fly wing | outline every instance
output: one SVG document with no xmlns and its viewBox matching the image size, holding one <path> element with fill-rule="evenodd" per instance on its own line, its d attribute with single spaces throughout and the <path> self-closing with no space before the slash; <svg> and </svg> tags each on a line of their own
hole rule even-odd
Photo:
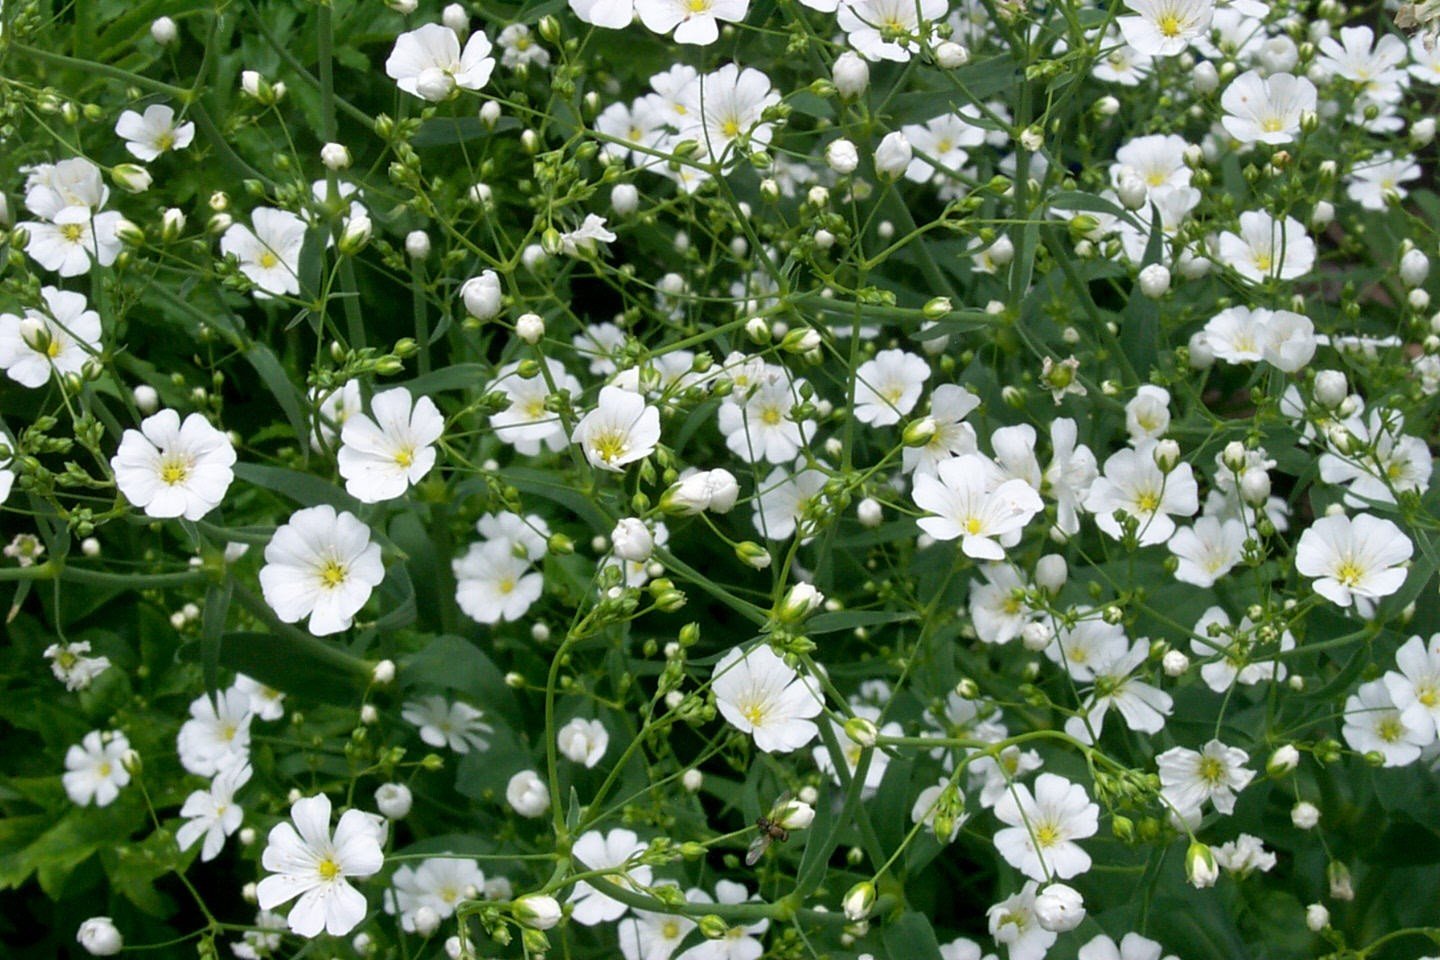
<svg viewBox="0 0 1440 960">
<path fill-rule="evenodd" d="M 747 866 L 754 866 L 760 859 L 770 844 L 771 838 L 767 832 L 761 831 L 751 842 L 747 851 L 745 862 Z"/>
</svg>

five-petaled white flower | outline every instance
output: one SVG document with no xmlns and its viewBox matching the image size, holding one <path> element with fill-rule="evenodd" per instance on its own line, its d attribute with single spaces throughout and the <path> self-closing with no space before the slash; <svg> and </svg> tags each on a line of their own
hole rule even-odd
<svg viewBox="0 0 1440 960">
<path fill-rule="evenodd" d="M 1137 521 L 1136 535 L 1140 546 L 1166 543 L 1177 529 L 1171 515 L 1192 516 L 1198 509 L 1198 489 L 1190 464 L 1180 463 L 1167 474 L 1156 463 L 1153 455 L 1154 443 L 1148 443 L 1137 448 L 1119 451 L 1107 458 L 1102 475 L 1094 480 L 1085 502 L 1086 509 L 1092 512 L 1100 529 L 1112 538 L 1121 539 L 1123 535 L 1118 513 L 1124 512 Z"/>
<path fill-rule="evenodd" d="M 1244 279 L 1257 283 L 1272 279 L 1289 280 L 1303 276 L 1313 268 L 1316 255 L 1316 244 L 1306 233 L 1303 225 L 1292 217 L 1276 218 L 1264 211 L 1248 211 L 1239 216 L 1239 232 L 1225 232 L 1220 235 L 1218 245 L 1219 259 Z"/>
<path fill-rule="evenodd" d="M 758 748 L 767 753 L 792 751 L 804 746 L 817 735 L 818 729 L 812 719 L 822 711 L 822 700 L 813 681 L 802 678 L 766 644 L 747 652 L 738 647 L 727 652 L 714 666 L 712 687 L 718 709 L 726 720 L 743 733 L 751 734 Z"/>
<path fill-rule="evenodd" d="M 1203 36 L 1210 25 L 1214 12 L 1214 0 L 1125 0 L 1125 6 L 1136 15 L 1120 17 L 1117 22 L 1127 44 L 1143 55 L 1151 57 L 1172 56 L 1183 52 L 1192 41 Z"/>
<path fill-rule="evenodd" d="M 414 402 L 408 389 L 397 387 L 375 395 L 370 406 L 375 419 L 358 412 L 346 419 L 341 432 L 342 445 L 337 457 L 340 474 L 345 478 L 347 492 L 363 502 L 372 503 L 400 497 L 412 485 L 419 482 L 433 467 L 436 457 L 434 445 L 443 432 L 444 419 L 431 399 L 425 396 Z"/>
<path fill-rule="evenodd" d="M 748 7 L 748 0 L 636 0 L 636 11 L 646 28 L 658 34 L 668 34 L 673 30 L 673 38 L 676 43 L 703 45 L 714 43 L 719 37 L 718 22 L 740 22 L 744 20 Z"/>
<path fill-rule="evenodd" d="M 1296 547 L 1295 569 L 1304 576 L 1315 578 L 1314 589 L 1320 595 L 1342 607 L 1354 605 L 1363 617 L 1373 611 L 1374 601 L 1394 593 L 1403 585 L 1407 574 L 1404 564 L 1412 557 L 1413 543 L 1392 521 L 1361 513 L 1352 519 L 1341 515 L 1326 516 L 1318 520 L 1301 535 Z"/>
<path fill-rule="evenodd" d="M 856 420 L 876 427 L 892 425 L 914 408 L 930 374 L 930 367 L 921 357 L 899 350 L 885 350 L 860 366 L 856 374 L 855 399 L 853 414 Z"/>
<path fill-rule="evenodd" d="M 250 780 L 252 770 L 248 763 L 242 763 L 221 771 L 212 781 L 209 789 L 193 791 L 187 798 L 179 814 L 188 820 L 178 828 L 175 835 L 180 850 L 186 851 L 204 837 L 200 858 L 204 863 L 213 860 L 222 850 L 226 838 L 236 832 L 243 821 L 244 811 L 234 800 L 235 793 Z"/>
<path fill-rule="evenodd" d="M 49 382 L 53 374 L 63 375 L 82 372 L 86 361 L 100 354 L 102 326 L 99 314 L 89 308 L 85 296 L 47 285 L 40 290 L 45 309 L 26 309 L 23 317 L 12 314 L 0 314 L 0 365 L 11 379 L 26 387 L 38 388 Z"/>
<path fill-rule="evenodd" d="M 164 409 L 143 420 L 139 430 L 126 430 L 111 464 L 119 489 L 130 502 L 152 517 L 198 520 L 220 505 L 233 479 L 236 453 L 228 435 L 214 427 L 199 413 L 190 413 L 183 422 L 176 410 Z"/>
<path fill-rule="evenodd" d="M 1199 752 L 1178 746 L 1157 755 L 1156 760 L 1162 785 L 1161 794 L 1182 817 L 1189 818 L 1198 815 L 1204 802 L 1210 801 L 1217 812 L 1227 815 L 1233 813 L 1237 794 L 1245 788 L 1254 777 L 1254 772 L 1243 766 L 1250 758 L 1245 751 L 1212 739 Z"/>
<path fill-rule="evenodd" d="M 349 881 L 374 875 L 383 867 L 384 858 L 376 828 L 367 814 L 359 810 L 347 810 L 341 817 L 332 836 L 330 831 L 331 801 L 321 794 L 296 800 L 290 809 L 293 823 L 283 822 L 272 828 L 262 858 L 262 866 L 273 873 L 260 881 L 255 891 L 259 906 L 268 911 L 299 897 L 288 917 L 289 930 L 300 936 L 315 937 L 323 931 L 340 937 L 358 926 L 368 912 L 365 897 L 351 886 Z"/>
<path fill-rule="evenodd" d="M 153 161 L 166 151 L 184 149 L 193 141 L 195 125 L 189 122 L 176 125 L 174 108 L 161 104 L 151 104 L 142 114 L 129 109 L 122 113 L 115 127 L 115 133 L 125 141 L 126 148 L 132 155 L 145 162 Z"/>
<path fill-rule="evenodd" d="M 250 727 L 253 717 L 249 704 L 249 695 L 240 690 L 232 688 L 215 694 L 214 699 L 204 693 L 193 700 L 189 709 L 191 718 L 182 725 L 176 740 L 177 750 L 182 766 L 189 772 L 199 776 L 212 777 L 225 770 L 245 764 L 249 759 Z"/>
<path fill-rule="evenodd" d="M 231 224 L 220 240 L 221 255 L 236 257 L 241 272 L 255 285 L 254 295 L 258 300 L 300 293 L 299 262 L 307 227 L 304 220 L 291 212 L 262 206 L 253 211 L 250 226 L 240 223 Z"/>
<path fill-rule="evenodd" d="M 1317 109 L 1317 89 L 1308 79 L 1279 72 L 1263 78 L 1257 71 L 1251 70 L 1235 78 L 1222 94 L 1221 105 L 1227 114 L 1220 119 L 1227 133 L 1243 144 L 1281 144 L 1291 142 L 1298 136 L 1302 120 Z"/>
<path fill-rule="evenodd" d="M 298 510 L 275 533 L 265 549 L 265 565 L 259 573 L 264 598 L 280 619 L 291 624 L 309 616 L 309 631 L 320 637 L 346 630 L 385 575 L 380 546 L 371 542 L 369 528 L 349 512 L 338 512 L 328 504 Z"/>
<path fill-rule="evenodd" d="M 80 744 L 69 746 L 65 758 L 66 771 L 61 778 L 69 800 L 81 806 L 95 805 L 103 808 L 114 801 L 120 790 L 130 782 L 131 777 L 123 761 L 130 748 L 128 740 L 122 733 L 95 730 L 87 733 Z"/>
<path fill-rule="evenodd" d="M 1034 795 L 1025 784 L 1015 784 L 994 806 L 996 817 L 1008 826 L 996 832 L 993 839 L 997 850 L 1006 861 L 1032 879 L 1045 880 L 1054 877 L 1068 879 L 1089 871 L 1092 859 L 1075 841 L 1092 836 L 1098 831 L 1099 806 L 1090 800 L 1083 786 L 1053 774 L 1043 774 L 1036 779 Z"/>
<path fill-rule="evenodd" d="M 572 442 L 580 444 L 587 459 L 595 468 L 612 472 L 623 472 L 624 466 L 651 455 L 660 437 L 659 409 L 647 404 L 642 395 L 611 386 L 602 387 L 596 407 L 587 413 L 576 425 L 571 436 Z"/>
<path fill-rule="evenodd" d="M 649 885 L 652 878 L 652 869 L 644 864 L 621 870 L 631 859 L 647 847 L 632 830 L 616 829 L 605 835 L 597 830 L 588 831 L 576 840 L 571 851 L 572 857 L 588 871 L 617 871 L 605 878 L 611 883 L 624 888 Z M 628 909 L 627 905 L 601 892 L 583 880 L 576 883 L 568 901 L 573 905 L 572 920 L 587 927 L 620 919 Z"/>
<path fill-rule="evenodd" d="M 402 718 L 419 728 L 419 734 L 423 742 L 434 747 L 446 747 L 459 754 L 469 753 L 472 749 L 482 751 L 489 746 L 483 736 L 493 732 L 493 727 L 483 722 L 483 712 L 461 701 L 450 702 L 441 696 L 433 695 L 403 704 Z"/>
<path fill-rule="evenodd" d="M 987 560 L 1004 560 L 1004 546 L 1016 543 L 1024 526 L 1043 509 L 1043 501 L 1031 485 L 1022 479 L 1001 480 L 998 467 L 981 454 L 966 454 L 939 463 L 934 474 L 916 474 L 913 496 L 916 505 L 931 515 L 917 521 L 921 529 L 937 540 L 961 539 L 961 547 L 966 556 Z"/>
<path fill-rule="evenodd" d="M 462 49 L 459 38 L 453 30 L 441 24 L 425 24 L 415 30 L 400 34 L 385 65 L 386 72 L 405 93 L 433 102 L 449 99 L 460 89 L 478 91 L 486 85 L 495 67 L 491 43 L 483 31 L 477 31 L 470 36 Z"/>
</svg>

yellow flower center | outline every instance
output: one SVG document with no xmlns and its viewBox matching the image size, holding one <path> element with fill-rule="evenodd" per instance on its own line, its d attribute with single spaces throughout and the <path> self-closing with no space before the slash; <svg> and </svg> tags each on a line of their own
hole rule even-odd
<svg viewBox="0 0 1440 960">
<path fill-rule="evenodd" d="M 964 528 L 967 534 L 972 536 L 979 535 L 983 529 L 983 524 L 980 518 L 971 516 L 964 524 Z"/>
<path fill-rule="evenodd" d="M 1182 25 L 1179 17 L 1172 13 L 1166 13 L 1159 18 L 1157 22 L 1157 28 L 1161 34 L 1167 38 L 1173 38 L 1179 35 L 1182 30 Z"/>
<path fill-rule="evenodd" d="M 1256 269 L 1262 273 L 1269 273 L 1273 265 L 1273 259 L 1270 253 L 1266 252 L 1257 252 L 1254 256 L 1253 262 Z"/>
<path fill-rule="evenodd" d="M 680 934 L 680 929 L 679 924 L 672 920 L 668 920 L 662 926 L 661 930 L 662 938 L 666 940 L 673 940 L 678 938 Z"/>
<path fill-rule="evenodd" d="M 328 856 L 321 860 L 317 866 L 317 872 L 323 881 L 333 881 L 340 877 L 342 872 L 340 865 L 332 858 Z"/>
<path fill-rule="evenodd" d="M 781 412 L 776 406 L 770 406 L 763 409 L 761 413 L 761 419 L 764 424 L 772 427 L 777 425 L 783 420 Z"/>
<path fill-rule="evenodd" d="M 515 588 L 516 582 L 513 578 L 507 577 L 499 581 L 498 588 L 499 592 L 503 595 L 509 595 Z"/>
<path fill-rule="evenodd" d="M 1214 785 L 1223 781 L 1225 773 L 1224 766 L 1219 759 L 1212 757 L 1202 757 L 1199 767 L 1200 778 L 1207 783 Z"/>
<path fill-rule="evenodd" d="M 1261 127 L 1263 131 L 1270 133 L 1278 132 L 1283 129 L 1283 122 L 1277 117 L 1268 117 L 1262 122 Z"/>
<path fill-rule="evenodd" d="M 1153 171 L 1147 175 L 1146 181 L 1150 187 L 1158 187 L 1164 185 L 1167 180 L 1167 175 L 1162 171 Z"/>
<path fill-rule="evenodd" d="M 1342 584 L 1352 588 L 1358 585 L 1363 577 L 1363 570 L 1352 560 L 1347 559 L 1338 566 L 1333 577 Z"/>
<path fill-rule="evenodd" d="M 171 149 L 175 143 L 175 137 L 173 131 L 167 131 L 161 134 L 157 137 L 154 145 L 156 149 L 163 152 Z"/>
<path fill-rule="evenodd" d="M 610 463 L 624 455 L 628 449 L 627 436 L 623 433 L 618 431 L 601 434 L 595 437 L 591 443 L 597 457 L 606 463 Z"/>
<path fill-rule="evenodd" d="M 190 471 L 189 464 L 184 459 L 171 456 L 162 461 L 160 469 L 160 480 L 168 486 L 174 486 L 186 482 Z"/>
<path fill-rule="evenodd" d="M 320 571 L 320 579 L 323 586 L 328 589 L 332 589 L 344 583 L 347 577 L 347 569 L 336 560 L 332 559 L 326 561 Z"/>
<path fill-rule="evenodd" d="M 1403 726 L 1397 717 L 1387 717 L 1378 724 L 1376 730 L 1377 736 L 1386 743 L 1394 743 L 1400 740 L 1404 732 Z"/>
<path fill-rule="evenodd" d="M 1146 492 L 1141 494 L 1136 498 L 1135 505 L 1138 511 L 1143 515 L 1154 514 L 1160 503 L 1160 499 L 1158 495 L 1153 492 Z"/>
<path fill-rule="evenodd" d="M 691 14 L 703 13 L 709 10 L 711 6 L 710 0 L 687 0 L 686 7 Z"/>
<path fill-rule="evenodd" d="M 279 259 L 273 252 L 266 250 L 261 253 L 257 259 L 258 265 L 265 269 L 272 269 L 279 263 Z"/>
<path fill-rule="evenodd" d="M 397 464 L 404 468 L 408 468 L 414 463 L 413 448 L 406 447 L 398 451 L 394 455 L 394 459 Z"/>
<path fill-rule="evenodd" d="M 113 769 L 111 762 L 105 761 L 98 765 L 97 770 L 98 775 L 103 778 L 108 778 L 111 774 Z"/>
<path fill-rule="evenodd" d="M 1061 838 L 1059 830 L 1054 823 L 1045 822 L 1037 825 L 1034 830 L 1036 844 L 1040 848 L 1048 848 L 1060 842 Z"/>
<path fill-rule="evenodd" d="M 61 225 L 60 230 L 61 235 L 64 240 L 71 243 L 77 243 L 81 241 L 84 231 L 84 225 L 72 223 Z"/>
<path fill-rule="evenodd" d="M 721 128 L 723 135 L 727 138 L 733 138 L 738 136 L 741 130 L 739 122 L 733 118 L 729 118 L 722 123 Z"/>
<path fill-rule="evenodd" d="M 46 347 L 45 352 L 50 359 L 54 359 L 58 357 L 62 350 L 62 346 L 59 337 L 52 334 Z"/>
<path fill-rule="evenodd" d="M 763 704 L 759 703 L 753 703 L 741 706 L 741 714 L 754 726 L 761 726 L 765 717 L 765 710 Z"/>
<path fill-rule="evenodd" d="M 1420 703 L 1427 707 L 1434 707 L 1440 700 L 1440 692 L 1433 684 L 1425 684 L 1427 685 L 1417 687 L 1417 698 Z"/>
</svg>

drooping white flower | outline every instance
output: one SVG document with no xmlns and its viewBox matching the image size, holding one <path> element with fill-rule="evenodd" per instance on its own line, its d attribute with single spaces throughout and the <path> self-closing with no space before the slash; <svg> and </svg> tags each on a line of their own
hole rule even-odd
<svg viewBox="0 0 1440 960">
<path fill-rule="evenodd" d="M 587 459 L 594 468 L 612 472 L 623 472 L 624 466 L 651 455 L 660 438 L 659 409 L 647 404 L 643 396 L 615 387 L 602 387 L 596 406 L 577 423 L 571 435 L 572 442 L 580 444 Z"/>
<path fill-rule="evenodd" d="M 1098 831 L 1099 806 L 1090 800 L 1083 786 L 1048 772 L 1037 777 L 1034 794 L 1025 784 L 1017 784 L 995 804 L 995 815 L 1006 827 L 996 832 L 993 839 L 997 850 L 1008 863 L 1032 879 L 1044 880 L 1052 876 L 1067 879 L 1083 874 L 1091 867 L 1091 858 L 1076 841 L 1092 836 Z"/>
<path fill-rule="evenodd" d="M 596 214 L 591 213 L 586 215 L 581 225 L 573 230 L 562 233 L 560 237 L 561 252 L 571 257 L 594 254 L 599 243 L 610 243 L 616 239 L 616 235 L 605 226 L 606 219 Z"/>
<path fill-rule="evenodd" d="M 804 746 L 817 735 L 818 729 L 812 719 L 822 711 L 822 699 L 813 681 L 801 677 L 766 644 L 747 652 L 737 647 L 726 653 L 714 666 L 712 688 L 718 709 L 727 722 L 743 733 L 751 734 L 758 749 L 768 753 L 792 751 Z"/>
<path fill-rule="evenodd" d="M 1152 57 L 1171 56 L 1181 53 L 1193 41 L 1202 36 L 1209 26 L 1214 12 L 1214 3 L 1210 0 L 1125 0 L 1125 6 L 1136 15 L 1119 17 L 1117 23 L 1127 43 L 1144 55 Z"/>
<path fill-rule="evenodd" d="M 120 790 L 130 782 L 131 777 L 123 761 L 131 746 L 123 733 L 94 730 L 86 734 L 80 744 L 69 746 L 65 758 L 66 771 L 61 778 L 68 798 L 76 805 L 105 807 L 115 800 Z"/>
<path fill-rule="evenodd" d="M 1126 428 L 1132 445 L 1140 445 L 1146 442 L 1160 439 L 1168 431 L 1171 418 L 1169 407 L 1171 398 L 1168 390 L 1151 384 L 1144 384 L 1137 389 L 1136 396 L 1126 404 Z"/>
<path fill-rule="evenodd" d="M 291 624 L 308 617 L 310 632 L 318 637 L 346 630 L 385 576 L 380 545 L 371 542 L 369 528 L 349 512 L 338 512 L 328 504 L 298 510 L 275 533 L 265 549 L 265 563 L 259 574 L 264 598 L 280 620 Z"/>
<path fill-rule="evenodd" d="M 939 463 L 935 475 L 921 474 L 916 476 L 912 496 L 917 506 L 934 516 L 922 517 L 918 522 L 922 530 L 938 540 L 961 539 L 962 552 L 975 559 L 1004 560 L 1004 545 L 1016 543 L 1022 529 L 1043 507 L 1043 503 L 1031 485 L 1023 480 L 1012 479 L 995 482 L 998 469 L 982 454 L 967 454 Z"/>
<path fill-rule="evenodd" d="M 1229 872 L 1241 876 L 1246 876 L 1256 871 L 1267 872 L 1277 864 L 1277 858 L 1274 852 L 1266 850 L 1260 838 L 1253 835 L 1241 833 L 1236 839 L 1213 848 L 1212 852 L 1217 865 Z"/>
<path fill-rule="evenodd" d="M 182 766 L 188 771 L 199 776 L 212 777 L 223 771 L 246 764 L 249 760 L 250 728 L 253 717 L 249 704 L 249 696 L 234 688 L 215 693 L 214 699 L 202 693 L 189 706 L 190 718 L 181 727 L 177 736 L 176 747 Z"/>
<path fill-rule="evenodd" d="M 160 518 L 182 517 L 188 520 L 198 520 L 220 505 L 232 481 L 236 453 L 228 435 L 214 427 L 200 413 L 191 413 L 182 422 L 176 410 L 164 409 L 143 420 L 139 430 L 127 429 L 111 464 L 119 489 L 132 504 L 143 509 L 148 516 Z"/>
<path fill-rule="evenodd" d="M 1095 456 L 1088 446 L 1077 443 L 1078 429 L 1076 422 L 1068 418 L 1055 418 L 1050 429 L 1053 455 L 1042 476 L 1042 489 L 1055 499 L 1057 508 L 1055 529 L 1066 536 L 1072 536 L 1080 530 L 1079 511 L 1088 496 L 1098 472 Z"/>
<path fill-rule="evenodd" d="M 303 219 L 287 211 L 262 206 L 253 211 L 250 226 L 240 223 L 231 224 L 220 240 L 221 255 L 236 257 L 241 272 L 255 284 L 254 296 L 259 300 L 300 293 L 299 262 L 307 227 Z"/>
<path fill-rule="evenodd" d="M 877 427 L 893 425 L 914 408 L 931 371 L 928 363 L 921 357 L 899 350 L 884 350 L 861 365 L 856 373 L 855 402 L 852 413 L 856 420 Z"/>
<path fill-rule="evenodd" d="M 296 800 L 290 809 L 293 823 L 283 822 L 271 829 L 261 865 L 272 873 L 257 884 L 256 893 L 260 908 L 270 910 L 299 897 L 288 916 L 289 929 L 299 936 L 314 937 L 323 931 L 338 937 L 348 933 L 362 922 L 367 912 L 365 897 L 351 886 L 349 881 L 370 876 L 382 869 L 384 858 L 375 828 L 365 812 L 347 809 L 330 835 L 331 801 L 321 794 Z"/>
<path fill-rule="evenodd" d="M 1221 99 L 1221 106 L 1226 112 L 1221 121 L 1226 131 L 1243 144 L 1282 144 L 1291 142 L 1298 137 L 1302 118 L 1316 110 L 1317 100 L 1316 88 L 1308 79 L 1285 73 L 1275 73 L 1265 77 L 1252 69 L 1235 78 L 1226 89 Z"/>
<path fill-rule="evenodd" d="M 587 720 L 577 717 L 570 721 L 557 732 L 557 745 L 560 753 L 572 762 L 581 763 L 587 768 L 593 768 L 604 756 L 608 747 L 609 735 L 603 723 L 598 720 Z"/>
<path fill-rule="evenodd" d="M 483 722 L 483 712 L 461 701 L 449 702 L 443 696 L 433 695 L 405 703 L 402 710 L 402 718 L 419 728 L 419 734 L 423 742 L 437 748 L 446 747 L 458 754 L 466 754 L 473 750 L 482 751 L 488 748 L 487 734 L 493 733 L 493 727 Z"/>
<path fill-rule="evenodd" d="M 339 471 L 346 481 L 346 490 L 362 502 L 373 503 L 398 497 L 428 474 L 436 459 L 435 443 L 443 433 L 444 419 L 429 397 L 414 401 L 408 389 L 397 387 L 375 395 L 370 404 L 374 419 L 360 412 L 348 417 L 341 431 L 342 446 L 337 455 Z"/>
<path fill-rule="evenodd" d="M 572 857 L 588 871 L 617 870 L 606 880 L 623 888 L 650 885 L 653 870 L 647 865 L 637 865 L 620 870 L 646 847 L 634 832 L 626 829 L 614 829 L 606 835 L 594 829 L 577 838 L 571 851 Z M 573 906 L 571 917 L 574 921 L 587 927 L 618 920 L 628 910 L 627 905 L 600 892 L 584 880 L 577 882 L 568 899 Z"/>
<path fill-rule="evenodd" d="M 491 43 L 483 31 L 476 31 L 469 37 L 462 50 L 459 37 L 452 29 L 440 24 L 425 24 L 415 30 L 400 34 L 385 64 L 386 75 L 395 80 L 401 91 L 428 101 L 436 102 L 448 99 L 461 89 L 478 91 L 486 85 L 495 67 Z"/>
<path fill-rule="evenodd" d="M 167 151 L 185 149 L 193 140 L 195 124 L 189 122 L 176 125 L 174 109 L 164 104 L 152 104 L 146 108 L 143 114 L 130 110 L 123 111 L 115 127 L 115 134 L 126 141 L 125 146 L 132 155 L 145 162 L 153 161 Z"/>
<path fill-rule="evenodd" d="M 1296 547 L 1295 568 L 1303 576 L 1316 578 L 1313 587 L 1317 593 L 1342 607 L 1354 605 L 1362 616 L 1369 616 L 1375 601 L 1398 591 L 1406 579 L 1406 571 L 1403 566 L 1413 553 L 1413 543 L 1393 522 L 1366 514 L 1350 518 L 1339 514 L 1319 519 L 1302 533 Z"/>
<path fill-rule="evenodd" d="M 1237 794 L 1249 784 L 1255 774 L 1243 765 L 1250 759 L 1244 750 L 1226 746 L 1218 740 L 1210 740 L 1199 752 L 1181 747 L 1172 748 L 1155 757 L 1162 785 L 1161 795 L 1183 816 L 1197 815 L 1206 801 L 1211 802 L 1218 813 L 1228 815 L 1233 813 Z"/>
<path fill-rule="evenodd" d="M 1258 284 L 1270 279 L 1291 280 L 1307 274 L 1314 266 L 1316 251 L 1315 243 L 1306 233 L 1303 225 L 1292 217 L 1276 218 L 1264 211 L 1248 211 L 1239 216 L 1239 232 L 1224 232 L 1219 236 L 1218 251 L 1220 260 L 1245 279 Z"/>
<path fill-rule="evenodd" d="M 80 374 L 87 361 L 100 355 L 102 328 L 99 314 L 89 308 L 84 295 L 45 285 L 41 290 L 44 309 L 26 309 L 23 317 L 12 314 L 0 314 L 0 365 L 12 380 L 31 388 L 43 387 L 53 375 Z"/>
<path fill-rule="evenodd" d="M 471 544 L 464 556 L 452 560 L 452 570 L 456 580 L 456 602 L 464 613 L 478 622 L 490 624 L 519 619 L 543 593 L 544 579 L 542 574 L 531 569 L 530 560 L 517 556 L 511 542 L 506 540 L 493 540 Z"/>
<path fill-rule="evenodd" d="M 1136 536 L 1141 546 L 1164 543 L 1174 534 L 1176 527 L 1171 515 L 1192 516 L 1198 509 L 1198 488 L 1190 465 L 1182 462 L 1167 474 L 1156 464 L 1150 445 L 1138 448 L 1119 451 L 1106 459 L 1103 475 L 1095 479 L 1085 502 L 1086 509 L 1092 512 L 1100 529 L 1112 538 L 1121 539 L 1123 534 L 1118 515 L 1122 511 L 1137 520 Z"/>
<path fill-rule="evenodd" d="M 252 770 L 248 763 L 241 763 L 222 770 L 215 776 L 208 790 L 197 790 L 188 795 L 179 814 L 188 820 L 176 830 L 175 837 L 180 850 L 185 851 L 204 838 L 200 858 L 203 863 L 212 860 L 221 852 L 227 837 L 239 830 L 245 812 L 234 800 L 235 793 L 250 780 Z"/>
<path fill-rule="evenodd" d="M 636 0 L 636 11 L 647 29 L 662 35 L 673 33 L 675 43 L 691 44 L 704 46 L 714 43 L 719 37 L 719 22 L 743 22 L 748 8 L 748 0 Z"/>
</svg>

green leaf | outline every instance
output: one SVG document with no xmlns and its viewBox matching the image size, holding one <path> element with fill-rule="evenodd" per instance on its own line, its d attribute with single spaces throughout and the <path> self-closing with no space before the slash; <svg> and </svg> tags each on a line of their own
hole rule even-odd
<svg viewBox="0 0 1440 960">
<path fill-rule="evenodd" d="M 888 956 L 908 960 L 941 960 L 939 943 L 930 922 L 923 914 L 911 911 L 906 913 L 885 928 L 883 939 Z"/>
<path fill-rule="evenodd" d="M 341 488 L 318 477 L 285 468 L 268 466 L 252 463 L 240 462 L 235 465 L 234 472 L 238 478 L 281 495 L 306 507 L 325 504 L 353 512 L 360 510 L 359 503 Z"/>
<path fill-rule="evenodd" d="M 512 691 L 505 683 L 503 671 L 474 644 L 458 636 L 445 635 L 434 638 L 419 652 L 403 660 L 398 676 L 407 689 L 422 686 L 431 686 L 458 691 L 488 712 L 493 711 L 502 715 L 517 729 L 521 727 L 519 715 Z"/>
<path fill-rule="evenodd" d="M 550 500 L 566 508 L 577 517 L 589 524 L 593 530 L 599 533 L 608 533 L 613 527 L 613 522 L 594 504 L 593 500 L 582 491 L 554 480 L 555 474 L 539 470 L 517 468 L 511 467 L 504 472 L 504 479 L 521 491 Z"/>
<path fill-rule="evenodd" d="M 219 687 L 218 678 L 221 646 L 232 594 L 232 581 L 227 578 L 223 583 L 210 586 L 207 590 L 202 622 L 201 663 L 206 692 L 212 696 Z"/>
<path fill-rule="evenodd" d="M 303 640 L 294 636 L 260 632 L 231 632 L 223 635 L 218 651 L 219 664 L 247 675 L 271 688 L 313 701 L 350 705 L 359 700 L 369 684 L 372 667 L 368 662 L 350 654 L 330 642 L 303 634 Z M 180 650 L 183 659 L 192 660 L 201 658 L 203 644 L 192 644 Z"/>
<path fill-rule="evenodd" d="M 245 357 L 280 406 L 297 439 L 310 436 L 307 408 L 301 402 L 299 394 L 273 350 L 268 346 L 258 343 L 252 343 L 244 349 Z M 309 444 L 302 442 L 297 445 L 308 459 Z"/>
<path fill-rule="evenodd" d="M 858 627 L 871 627 L 884 624 L 913 621 L 918 618 L 914 611 L 842 611 L 821 613 L 810 619 L 805 625 L 805 632 L 810 635 L 814 635 L 837 632 L 854 629 Z"/>
</svg>

